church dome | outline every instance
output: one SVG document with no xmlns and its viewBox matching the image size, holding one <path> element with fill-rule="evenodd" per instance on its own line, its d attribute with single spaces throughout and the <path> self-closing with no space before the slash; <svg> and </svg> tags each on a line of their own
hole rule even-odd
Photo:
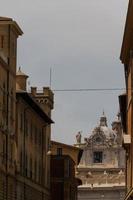
<svg viewBox="0 0 133 200">
<path fill-rule="evenodd" d="M 105 136 L 106 138 L 111 139 L 115 137 L 115 135 L 114 131 L 110 129 L 110 128 L 105 126 L 101 126 L 100 129 Z"/>
<path fill-rule="evenodd" d="M 97 136 L 99 137 L 100 135 L 105 138 L 106 141 L 115 141 L 117 136 L 115 132 L 110 128 L 108 127 L 107 123 L 107 119 L 104 112 L 103 113 L 101 117 L 100 116 L 100 121 L 99 125 L 94 128 L 92 132 L 92 136 L 91 134 L 90 138 L 98 137 Z"/>
</svg>

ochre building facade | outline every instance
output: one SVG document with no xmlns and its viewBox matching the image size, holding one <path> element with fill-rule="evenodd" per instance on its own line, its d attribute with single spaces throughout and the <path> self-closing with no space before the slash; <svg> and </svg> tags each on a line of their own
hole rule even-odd
<svg viewBox="0 0 133 200">
<path fill-rule="evenodd" d="M 122 63 L 124 64 L 125 77 L 126 87 L 126 93 L 122 95 L 121 94 L 119 98 L 120 100 L 120 104 L 121 114 L 123 121 L 122 121 L 124 137 L 124 146 L 126 150 L 126 194 L 127 192 L 125 199 L 133 199 L 133 0 L 129 0 L 129 3 L 127 17 L 126 22 L 125 29 L 122 46 L 120 58 Z"/>
<path fill-rule="evenodd" d="M 30 93 L 27 92 L 26 85 L 27 76 L 19 69 L 16 75 L 16 64 L 17 42 L 17 36 L 22 35 L 22 31 L 19 27 L 16 22 L 9 18 L 0 17 L 0 200 L 8 200 L 6 199 L 14 200 L 50 200 L 50 157 L 48 153 L 50 149 L 51 129 L 51 123 L 54 123 L 51 119 L 51 111 L 53 108 L 53 94 L 50 88 L 47 87 L 43 88 L 43 91 L 38 93 L 37 88 L 32 88 Z"/>
<path fill-rule="evenodd" d="M 80 180 L 75 177 L 75 170 L 76 164 L 77 166 L 79 162 L 82 154 L 82 150 L 80 148 L 54 141 L 52 141 L 51 144 L 51 200 L 76 200 L 77 198 L 77 187 L 80 183 L 81 184 Z"/>
<path fill-rule="evenodd" d="M 47 154 L 50 148 L 50 125 L 52 122 L 51 118 L 46 114 L 40 104 L 36 102 L 36 97 L 31 93 L 27 93 L 25 89 L 27 76 L 21 72 L 20 68 L 17 73 L 17 77 L 16 81 L 17 85 L 16 96 L 17 101 L 16 108 L 16 122 L 17 126 L 16 128 L 17 136 L 16 140 L 17 144 L 17 173 L 18 187 L 19 193 L 18 199 L 26 199 L 30 200 L 43 199 L 50 199 L 50 158 L 48 154 Z M 48 88 L 44 88 L 41 97 L 44 101 L 47 97 L 47 105 L 46 105 L 49 112 L 51 116 L 51 107 L 47 106 L 49 101 L 50 95 L 45 96 L 45 92 L 51 94 L 51 90 Z M 38 94 L 36 89 L 36 95 Z"/>
<path fill-rule="evenodd" d="M 15 120 L 16 113 L 15 115 L 16 109 L 15 110 L 16 104 L 16 55 L 17 43 L 17 39 L 19 35 L 22 35 L 22 32 L 16 22 L 9 18 L 6 18 L 0 17 L 0 172 L 1 170 L 0 177 L 0 199 L 15 199 L 16 193 L 16 188 L 15 163 L 15 159 L 13 156 L 13 150 L 15 146 L 15 138 L 16 132 L 15 133 L 16 126 Z"/>
</svg>

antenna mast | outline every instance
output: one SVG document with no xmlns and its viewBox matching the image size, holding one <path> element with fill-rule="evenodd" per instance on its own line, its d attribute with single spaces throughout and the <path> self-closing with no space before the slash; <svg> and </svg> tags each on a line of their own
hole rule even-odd
<svg viewBox="0 0 133 200">
<path fill-rule="evenodd" d="M 50 89 L 52 85 L 52 68 L 50 68 Z"/>
</svg>

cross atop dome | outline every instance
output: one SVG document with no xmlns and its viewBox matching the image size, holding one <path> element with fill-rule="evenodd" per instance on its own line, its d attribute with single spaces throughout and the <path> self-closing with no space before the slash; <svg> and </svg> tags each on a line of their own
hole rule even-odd
<svg viewBox="0 0 133 200">
<path fill-rule="evenodd" d="M 103 109 L 103 113 L 100 119 L 100 126 L 106 126 L 107 128 L 107 118 L 106 118 L 104 110 Z"/>
</svg>

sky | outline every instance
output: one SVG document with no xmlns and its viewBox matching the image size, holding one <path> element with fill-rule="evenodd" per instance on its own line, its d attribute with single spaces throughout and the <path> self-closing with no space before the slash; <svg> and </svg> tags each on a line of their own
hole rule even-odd
<svg viewBox="0 0 133 200">
<path fill-rule="evenodd" d="M 67 89 L 118 88 L 125 88 L 124 75 L 124 69 L 119 59 L 127 11 L 128 1 L 124 0 L 51 0 L 25 0 L 21 1 L 15 0 L 5 0 L 1 2 L 1 16 L 10 17 L 17 21 L 24 33 L 18 40 L 18 54 L 17 67 L 21 66 L 22 71 L 29 75 L 28 86 L 37 86 L 40 90 L 44 86 L 50 86 L 50 67 L 52 71 L 51 76 L 51 90 Z M 54 109 L 52 113 L 52 119 L 56 122 L 52 126 L 52 139 L 69 144 L 73 144 L 76 142 L 75 137 L 78 131 L 82 131 L 82 140 L 90 134 L 92 129 L 99 123 L 99 119 L 102 114 L 103 109 L 107 117 L 109 127 L 119 110 L 118 99 L 118 95 L 123 93 L 123 89 L 119 91 L 104 91 L 70 92 L 60 92 L 54 91 Z"/>
</svg>

